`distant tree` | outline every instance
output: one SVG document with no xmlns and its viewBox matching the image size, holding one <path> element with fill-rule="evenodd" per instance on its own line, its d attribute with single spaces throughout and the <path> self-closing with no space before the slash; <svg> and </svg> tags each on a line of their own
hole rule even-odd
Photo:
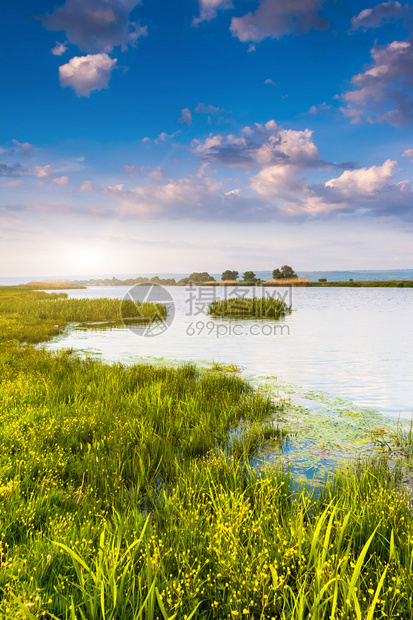
<svg viewBox="0 0 413 620">
<path fill-rule="evenodd" d="M 327 282 L 327 279 L 325 278 L 320 278 L 318 281 L 318 282 L 323 283 Z"/>
<path fill-rule="evenodd" d="M 350 277 L 349 282 L 353 282 L 353 279 L 351 278 Z"/>
<path fill-rule="evenodd" d="M 280 269 L 274 269 L 272 273 L 273 277 L 273 279 L 285 279 L 296 278 L 298 277 L 296 273 L 291 267 L 287 265 L 283 265 Z"/>
<path fill-rule="evenodd" d="M 238 278 L 239 273 L 240 272 L 236 271 L 227 270 L 223 272 L 221 278 L 223 281 L 228 280 L 237 280 Z"/>
<path fill-rule="evenodd" d="M 189 277 L 189 281 L 196 283 L 202 283 L 211 281 L 215 281 L 214 277 L 212 276 L 207 272 L 193 272 Z"/>
<path fill-rule="evenodd" d="M 246 271 L 243 275 L 243 281 L 246 282 L 255 282 L 257 278 L 256 279 L 256 274 L 252 271 Z"/>
<path fill-rule="evenodd" d="M 296 273 L 290 266 L 286 265 L 285 265 L 281 267 L 281 269 L 282 277 L 286 279 L 289 278 L 296 278 L 298 277 Z"/>
</svg>

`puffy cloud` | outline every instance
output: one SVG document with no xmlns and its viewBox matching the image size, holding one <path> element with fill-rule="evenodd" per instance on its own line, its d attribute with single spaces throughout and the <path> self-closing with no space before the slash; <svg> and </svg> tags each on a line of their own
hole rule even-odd
<svg viewBox="0 0 413 620">
<path fill-rule="evenodd" d="M 55 47 L 51 49 L 52 54 L 56 56 L 60 56 L 64 54 L 67 50 L 67 46 L 65 43 L 61 43 L 57 42 L 56 43 Z"/>
<path fill-rule="evenodd" d="M 224 111 L 224 110 L 218 107 L 216 107 L 212 105 L 206 105 L 202 103 L 199 103 L 196 107 L 194 111 L 196 113 L 207 114 L 212 115 L 216 115 Z"/>
<path fill-rule="evenodd" d="M 188 126 L 192 125 L 192 116 L 191 112 L 189 108 L 185 108 L 181 110 L 181 116 L 178 120 L 178 123 L 183 124 L 187 124 Z"/>
<path fill-rule="evenodd" d="M 53 179 L 53 183 L 60 185 L 67 185 L 69 182 L 69 177 L 67 176 L 60 176 L 62 177 L 57 177 Z"/>
<path fill-rule="evenodd" d="M 232 167 L 247 168 L 254 168 L 273 165 L 287 165 L 291 164 L 303 166 L 308 165 L 313 166 L 317 164 L 319 156 L 318 150 L 312 139 L 312 131 L 307 128 L 303 131 L 289 130 L 284 129 L 272 120 L 264 125 L 258 124 L 253 127 L 245 127 L 241 130 L 242 136 L 236 136 L 232 134 L 225 136 L 219 134 L 210 136 L 203 141 L 193 140 L 191 145 L 193 152 L 199 155 L 206 161 L 216 161 Z"/>
<path fill-rule="evenodd" d="M 90 193 L 94 192 L 94 188 L 90 180 L 86 180 L 81 184 L 80 189 L 80 191 L 86 193 Z"/>
<path fill-rule="evenodd" d="M 397 125 L 412 124 L 413 117 L 413 40 L 396 41 L 384 46 L 374 46 L 371 53 L 374 63 L 371 67 L 364 72 L 356 75 L 351 79 L 355 89 L 345 93 L 342 98 L 347 105 L 340 110 L 355 123 L 360 122 L 365 115 L 370 122 L 374 122 L 372 115 L 376 116 L 377 121 Z"/>
<path fill-rule="evenodd" d="M 300 176 L 301 170 L 295 166 L 289 165 L 273 165 L 265 168 L 252 178 L 251 188 L 263 197 L 270 198 L 279 194 L 281 190 L 294 191 L 302 191 L 306 188 L 306 183 Z"/>
<path fill-rule="evenodd" d="M 356 170 L 345 170 L 340 177 L 332 179 L 326 182 L 325 186 L 339 191 L 345 197 L 353 197 L 361 195 L 370 195 L 382 189 L 394 180 L 393 171 L 397 165 L 397 161 L 386 160 L 382 166 L 373 166 L 369 168 L 364 167 Z"/>
<path fill-rule="evenodd" d="M 165 142 L 172 139 L 177 135 L 181 134 L 181 130 L 178 130 L 174 132 L 170 134 L 169 134 L 165 132 L 161 132 L 158 137 L 154 141 L 157 145 L 160 142 Z M 151 140 L 148 138 L 149 139 L 144 138 L 143 141 L 146 141 L 144 142 Z"/>
<path fill-rule="evenodd" d="M 279 38 L 290 34 L 297 35 L 307 32 L 313 28 L 317 30 L 326 30 L 329 26 L 329 22 L 318 14 L 323 4 L 322 0 L 281 0 L 260 0 L 259 6 L 254 13 L 250 12 L 242 17 L 233 17 L 231 23 L 231 30 L 234 36 L 243 42 L 258 42 L 268 37 Z"/>
<path fill-rule="evenodd" d="M 202 153 L 207 153 L 216 147 L 220 146 L 225 138 L 220 135 L 217 135 L 206 138 L 204 142 L 198 140 L 197 138 L 192 141 L 192 147 L 194 152 L 199 154 Z"/>
<path fill-rule="evenodd" d="M 200 15 L 199 18 L 193 18 L 193 25 L 196 25 L 203 21 L 209 21 L 215 18 L 219 9 L 222 10 L 233 8 L 232 0 L 199 0 Z"/>
<path fill-rule="evenodd" d="M 93 90 L 101 90 L 107 88 L 111 77 L 111 73 L 115 66 L 117 61 L 116 59 L 112 59 L 105 53 L 90 55 L 72 58 L 68 63 L 59 67 L 59 73 L 60 83 L 62 87 L 69 87 L 73 88 L 78 96 L 83 96 L 88 97 Z"/>
<path fill-rule="evenodd" d="M 407 149 L 409 150 L 405 150 L 402 154 L 402 156 L 407 157 L 413 157 L 413 149 Z"/>
<path fill-rule="evenodd" d="M 275 82 L 271 79 L 267 78 L 264 82 L 265 85 L 275 85 Z"/>
<path fill-rule="evenodd" d="M 409 16 L 410 10 L 409 5 L 402 5 L 399 1 L 389 0 L 390 1 L 381 3 L 372 8 L 368 8 L 363 10 L 351 20 L 352 30 L 356 30 L 360 28 L 366 30 L 369 28 L 376 28 L 386 23 L 394 21 L 398 19 L 404 19 Z"/>
<path fill-rule="evenodd" d="M 272 128 L 272 133 L 264 143 L 257 151 L 257 158 L 260 163 L 267 165 L 274 163 L 290 163 L 298 165 L 307 165 L 318 160 L 319 156 L 318 150 L 312 139 L 313 132 L 309 129 L 305 129 L 304 131 L 288 130 L 276 126 Z"/>
<path fill-rule="evenodd" d="M 82 51 L 91 52 L 111 52 L 115 46 L 121 46 L 122 51 L 126 49 L 128 45 L 135 45 L 139 37 L 146 36 L 147 28 L 129 20 L 129 14 L 139 4 L 141 0 L 67 0 L 64 4 L 54 9 L 53 13 L 45 15 L 42 19 L 43 26 L 49 31 L 64 31 L 69 42 L 78 46 Z"/>
<path fill-rule="evenodd" d="M 290 216 L 330 214 L 334 212 L 365 214 L 383 216 L 401 216 L 405 219 L 413 219 L 412 201 L 413 197 L 413 190 L 410 182 L 406 181 L 397 182 L 394 177 L 394 171 L 397 165 L 395 161 L 387 160 L 380 166 L 365 167 L 351 171 L 346 171 L 339 177 L 331 179 L 323 184 L 309 188 L 305 191 L 305 195 L 293 202 L 287 202 L 283 207 L 283 211 Z"/>
<path fill-rule="evenodd" d="M 38 177 L 39 178 L 49 178 L 53 173 L 53 171 L 50 165 L 46 165 L 42 166 L 36 166 L 33 171 L 34 176 Z"/>
</svg>

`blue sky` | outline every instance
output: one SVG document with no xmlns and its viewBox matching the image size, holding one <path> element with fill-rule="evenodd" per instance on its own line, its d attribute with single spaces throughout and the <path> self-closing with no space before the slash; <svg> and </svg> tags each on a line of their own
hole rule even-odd
<svg viewBox="0 0 413 620">
<path fill-rule="evenodd" d="M 23 0 L 4 7 L 0 38 L 3 50 L 0 153 L 0 276 L 12 276 L 84 273 L 178 272 L 267 269 L 287 263 L 299 270 L 412 268 L 413 262 L 413 136 L 413 6 L 394 1 L 376 3 L 360 1 L 284 0 L 86 0 Z"/>
</svg>

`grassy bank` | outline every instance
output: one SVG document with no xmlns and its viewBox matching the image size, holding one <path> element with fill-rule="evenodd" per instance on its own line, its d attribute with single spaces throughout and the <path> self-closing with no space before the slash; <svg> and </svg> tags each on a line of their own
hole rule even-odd
<svg viewBox="0 0 413 620">
<path fill-rule="evenodd" d="M 266 470 L 251 469 L 250 458 L 267 442 L 282 450 L 284 437 L 277 420 L 284 415 L 285 403 L 266 398 L 233 373 L 202 371 L 188 364 L 180 368 L 110 365 L 79 359 L 68 351 L 54 354 L 23 343 L 35 326 L 34 338 L 48 335 L 49 316 L 28 310 L 49 298 L 64 317 L 64 296 L 27 292 L 3 303 L 1 317 L 4 336 L 0 354 L 0 619 L 114 620 L 221 620 L 225 618 L 278 619 L 340 619 L 412 618 L 413 610 L 413 517 L 408 498 L 402 495 L 400 466 L 379 459 L 366 461 L 349 471 L 343 470 L 324 487 L 300 490 L 286 471 L 279 467 Z M 398 438 L 398 453 L 411 463 L 412 435 L 406 432 Z"/>
<path fill-rule="evenodd" d="M 291 313 L 291 308 L 282 299 L 265 297 L 261 298 L 255 297 L 250 299 L 243 299 L 233 298 L 225 300 L 217 301 L 212 302 L 208 307 L 208 314 L 215 317 L 259 319 L 270 319 L 277 320 L 284 317 L 287 313 Z"/>
<path fill-rule="evenodd" d="M 36 343 L 44 341 L 61 333 L 66 325 L 71 322 L 110 322 L 117 324 L 126 318 L 144 322 L 149 322 L 155 319 L 164 319 L 167 315 L 167 308 L 164 304 L 144 303 L 137 303 L 130 300 L 122 300 L 105 298 L 89 299 L 68 299 L 66 293 L 50 293 L 29 290 L 22 287 L 0 287 L 0 344 L 9 341 Z"/>
<path fill-rule="evenodd" d="M 409 288 L 413 287 L 413 281 L 403 280 L 398 281 L 392 280 L 387 281 L 346 281 L 324 282 L 312 282 L 308 283 L 308 286 L 315 287 L 380 287 L 403 288 Z"/>
</svg>

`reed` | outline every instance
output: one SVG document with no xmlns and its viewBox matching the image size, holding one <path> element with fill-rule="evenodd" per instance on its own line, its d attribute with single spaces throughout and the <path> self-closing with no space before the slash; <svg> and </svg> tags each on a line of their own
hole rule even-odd
<svg viewBox="0 0 413 620">
<path fill-rule="evenodd" d="M 286 302 L 277 298 L 267 297 L 254 297 L 249 299 L 247 298 L 240 299 L 236 298 L 232 298 L 224 300 L 215 301 L 208 305 L 208 314 L 213 316 L 226 318 L 267 319 L 279 320 L 292 311 L 291 307 L 286 304 Z"/>
<path fill-rule="evenodd" d="M 15 287 L 0 287 L 0 342 L 13 341 L 35 343 L 44 341 L 62 332 L 66 325 L 73 322 L 83 324 L 105 322 L 110 322 L 114 325 L 119 324 L 124 320 L 132 320 L 138 322 L 149 322 L 166 319 L 167 315 L 166 305 L 148 302 L 141 303 L 130 300 L 122 300 L 106 298 L 86 299 L 68 299 L 66 293 L 50 293 Z"/>
</svg>

